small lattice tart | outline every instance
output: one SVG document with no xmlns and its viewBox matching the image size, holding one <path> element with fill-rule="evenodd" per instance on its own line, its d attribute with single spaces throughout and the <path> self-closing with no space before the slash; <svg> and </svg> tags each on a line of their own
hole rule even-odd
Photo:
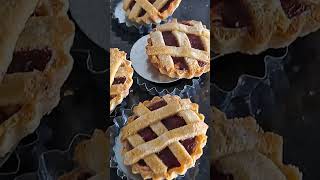
<svg viewBox="0 0 320 180">
<path fill-rule="evenodd" d="M 214 121 L 211 139 L 212 145 L 211 155 L 212 159 L 211 170 L 211 179 L 224 179 L 231 180 L 235 179 L 240 180 L 271 180 L 269 179 L 278 180 L 302 180 L 302 174 L 297 167 L 290 165 L 285 165 L 283 162 L 283 140 L 281 136 L 270 132 L 264 132 L 259 126 L 254 118 L 250 117 L 243 118 L 227 119 L 225 115 L 217 109 L 213 107 L 213 113 L 212 117 Z"/>
<path fill-rule="evenodd" d="M 73 64 L 73 60 L 69 52 L 74 36 L 74 26 L 67 16 L 56 17 L 52 16 L 44 17 L 30 17 L 25 26 L 16 43 L 12 58 L 0 84 L 0 90 L 1 94 L 0 101 L 0 156 L 3 156 L 14 148 L 19 142 L 23 138 L 29 134 L 33 133 L 40 123 L 40 119 L 46 114 L 50 113 L 60 100 L 60 89 L 71 71 Z"/>
<path fill-rule="evenodd" d="M 213 45 L 212 48 L 215 53 L 220 54 L 227 54 L 236 52 L 240 52 L 250 54 L 257 54 L 269 48 L 278 48 L 288 46 L 299 37 L 304 36 L 319 29 L 320 27 L 320 2 L 313 0 L 278 0 L 268 1 L 262 0 L 258 1 L 246 0 L 232 0 L 228 1 L 224 0 L 211 0 L 211 19 L 212 37 L 211 41 Z"/>
<path fill-rule="evenodd" d="M 129 90 L 133 83 L 133 78 L 132 80 L 133 72 L 134 72 L 132 67 L 131 66 L 131 61 L 126 60 L 126 53 L 116 48 L 111 48 L 110 51 L 110 113 L 114 110 L 116 106 L 120 104 L 123 100 L 129 93 Z"/>
<path fill-rule="evenodd" d="M 58 180 L 105 180 L 109 178 L 109 139 L 107 134 L 100 130 L 95 130 L 93 136 L 88 140 L 82 142 L 76 146 L 74 154 L 74 160 L 78 167 L 70 172 L 67 173 L 61 176 Z"/>
<path fill-rule="evenodd" d="M 145 101 L 141 103 L 133 108 L 133 115 L 129 117 L 127 125 L 121 129 L 120 138 L 123 146 L 122 153 L 124 164 L 131 167 L 134 174 L 140 174 L 145 179 L 171 179 L 175 178 L 179 175 L 184 175 L 188 169 L 195 165 L 196 160 L 200 158 L 203 152 L 202 148 L 206 145 L 207 139 L 206 134 L 208 127 L 204 120 L 204 116 L 198 112 L 198 105 L 190 101 L 190 99 L 182 99 L 177 96 L 166 95 L 162 97 L 155 97 L 150 101 Z"/>
<path fill-rule="evenodd" d="M 128 19 L 135 22 L 139 24 L 144 24 L 159 23 L 167 18 L 171 15 L 173 14 L 173 13 L 180 4 L 181 0 L 124 0 L 123 3 L 123 8 L 126 12 Z"/>
<path fill-rule="evenodd" d="M 173 78 L 186 78 L 190 79 L 194 77 L 198 77 L 205 73 L 210 71 L 210 32 L 201 22 L 195 21 L 183 21 L 179 22 L 177 19 L 173 19 L 172 21 L 162 25 L 160 25 L 149 34 L 148 43 L 146 50 L 149 60 L 159 72 Z"/>
</svg>

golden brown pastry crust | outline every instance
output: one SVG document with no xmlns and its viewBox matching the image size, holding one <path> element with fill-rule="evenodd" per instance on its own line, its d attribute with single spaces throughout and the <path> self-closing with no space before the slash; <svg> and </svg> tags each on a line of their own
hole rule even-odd
<svg viewBox="0 0 320 180">
<path fill-rule="evenodd" d="M 226 118 L 224 114 L 217 109 L 213 107 L 213 133 L 211 137 L 212 141 L 212 164 L 221 172 L 225 174 L 232 174 L 235 179 L 244 179 L 251 180 L 261 179 L 261 180 L 271 178 L 280 180 L 284 179 L 291 180 L 302 180 L 302 174 L 297 167 L 290 165 L 285 165 L 283 162 L 283 140 L 281 136 L 270 132 L 264 132 L 252 117 L 229 119 Z"/>
<path fill-rule="evenodd" d="M 179 23 L 177 19 L 173 19 L 172 21 L 165 24 L 161 25 L 154 29 L 154 31 L 149 34 L 148 44 L 146 47 L 147 54 L 151 63 L 162 73 L 172 78 L 186 78 L 190 79 L 196 77 L 198 77 L 205 73 L 210 71 L 210 32 L 201 22 L 197 21 L 184 21 Z M 165 32 L 171 32 L 174 37 L 177 41 L 179 47 L 171 46 L 167 46 L 164 39 L 163 34 Z M 187 68 L 181 69 L 177 68 L 173 58 L 174 57 L 182 57 L 185 64 L 186 64 Z M 197 41 L 204 49 L 193 48 L 191 41 Z M 190 40 L 189 37 L 191 35 L 198 38 L 198 40 Z M 202 62 L 205 65 L 201 65 Z"/>
<path fill-rule="evenodd" d="M 180 4 L 181 0 L 174 0 L 170 2 L 169 6 L 163 11 L 160 10 L 171 0 L 157 0 L 152 4 L 147 0 L 128 0 L 124 0 L 123 4 L 123 8 L 126 12 L 128 19 L 129 19 L 139 24 L 144 24 L 159 23 L 167 18 L 171 15 L 173 14 L 173 13 Z M 140 11 L 145 11 L 146 13 L 142 16 L 140 16 Z M 133 4 L 135 2 L 135 3 L 132 7 L 132 2 Z"/>
<path fill-rule="evenodd" d="M 15 105 L 21 106 L 21 109 L 0 124 L 0 156 L 3 156 L 17 145 L 22 138 L 35 131 L 39 124 L 42 117 L 46 114 L 50 113 L 53 108 L 58 105 L 60 97 L 60 89 L 71 71 L 73 63 L 73 60 L 69 52 L 73 40 L 74 32 L 74 24 L 66 17 L 55 17 L 31 17 L 28 21 L 16 44 L 15 51 L 47 48 L 51 50 L 53 55 L 51 59 L 43 71 L 21 72 L 6 74 L 0 86 L 0 92 L 4 92 L 0 100 L 0 105 L 3 107 Z"/>
<path fill-rule="evenodd" d="M 185 174 L 188 169 L 194 166 L 196 161 L 200 158 L 203 152 L 202 150 L 206 143 L 207 139 L 206 132 L 208 127 L 204 121 L 204 116 L 198 112 L 198 105 L 190 101 L 190 99 L 182 99 L 177 96 L 166 95 L 162 97 L 155 97 L 150 101 L 145 101 L 133 108 L 133 115 L 129 117 L 128 124 L 121 129 L 120 137 L 123 147 L 122 153 L 125 165 L 131 166 L 133 174 L 140 174 L 143 179 L 172 179 L 180 175 Z M 168 168 L 156 154 L 167 147 L 170 149 L 179 162 L 181 166 L 173 168 L 168 170 Z M 162 119 L 176 115 L 181 117 L 186 121 L 186 125 L 169 131 L 165 127 L 161 121 Z M 158 137 L 150 141 L 146 142 L 136 133 L 140 130 L 144 129 L 146 127 L 150 127 Z M 192 154 L 189 154 L 178 141 L 193 138 L 195 138 L 196 145 Z M 146 107 L 163 100 L 167 103 L 167 105 L 153 111 L 151 111 Z M 147 166 L 141 166 L 137 162 L 142 159 L 146 162 Z M 128 142 L 134 149 L 129 149 Z"/>
<path fill-rule="evenodd" d="M 93 175 L 87 180 L 100 180 L 109 178 L 109 141 L 108 134 L 100 130 L 95 130 L 93 135 L 90 140 L 86 140 L 77 145 L 74 154 L 74 160 L 78 165 L 80 167 L 70 172 L 65 174 L 58 179 L 60 180 L 77 180 L 78 177 L 86 173 Z"/>
</svg>

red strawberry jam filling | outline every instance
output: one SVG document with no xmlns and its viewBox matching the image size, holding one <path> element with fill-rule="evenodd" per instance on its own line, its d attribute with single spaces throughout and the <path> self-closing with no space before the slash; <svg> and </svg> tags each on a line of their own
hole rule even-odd
<svg viewBox="0 0 320 180">
<path fill-rule="evenodd" d="M 48 63 L 51 59 L 52 55 L 52 51 L 47 48 L 43 49 L 39 49 L 25 50 L 21 50 L 14 52 L 12 61 L 9 67 L 7 72 L 8 74 L 22 72 L 30 72 L 34 70 L 43 71 Z"/>
<path fill-rule="evenodd" d="M 180 167 L 181 165 L 177 159 L 168 147 L 157 153 L 157 155 L 168 168 L 169 169 L 177 167 Z M 168 130 L 170 130 L 178 128 L 183 126 L 187 124 L 186 123 L 185 120 L 181 117 L 175 115 L 170 117 L 169 117 L 161 121 Z M 158 137 L 156 133 L 149 127 L 148 127 L 139 131 L 138 133 L 144 140 L 146 142 L 150 141 L 157 138 Z M 179 142 L 182 144 L 189 154 L 193 154 L 196 144 L 196 137 L 188 139 Z M 161 100 L 147 106 L 148 109 L 152 111 L 156 110 L 167 105 L 166 101 L 162 100 Z M 142 160 L 141 160 L 137 163 L 141 166 L 147 166 L 147 164 Z M 129 142 L 129 148 L 132 149 L 132 147 Z"/>
</svg>

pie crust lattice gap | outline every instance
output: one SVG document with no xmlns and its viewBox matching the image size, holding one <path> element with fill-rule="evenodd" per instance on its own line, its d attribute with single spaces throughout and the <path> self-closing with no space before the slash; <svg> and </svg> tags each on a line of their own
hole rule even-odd
<svg viewBox="0 0 320 180">
<path fill-rule="evenodd" d="M 179 22 L 174 18 L 171 22 L 161 25 L 154 29 L 154 31 L 150 33 L 146 50 L 151 62 L 161 73 L 173 78 L 186 78 L 190 79 L 194 77 L 198 77 L 207 72 L 210 71 L 210 32 L 200 21 L 183 21 Z"/>
<path fill-rule="evenodd" d="M 166 95 L 162 97 L 155 97 L 150 101 L 146 101 L 133 108 L 133 115 L 128 118 L 128 123 L 121 131 L 120 136 L 123 147 L 123 157 L 125 165 L 131 165 L 133 174 L 140 174 L 145 179 L 172 179 L 180 175 L 184 175 L 188 169 L 194 166 L 197 159 L 199 159 L 203 152 L 202 149 L 205 145 L 207 140 L 206 132 L 208 127 L 204 120 L 204 116 L 198 113 L 198 105 L 190 101 L 190 99 L 182 99 L 177 96 Z"/>
<path fill-rule="evenodd" d="M 127 15 L 130 20 L 134 21 L 139 24 L 145 24 L 158 23 L 172 15 L 175 10 L 180 4 L 181 0 L 124 0 L 123 8 L 126 12 Z"/>
</svg>

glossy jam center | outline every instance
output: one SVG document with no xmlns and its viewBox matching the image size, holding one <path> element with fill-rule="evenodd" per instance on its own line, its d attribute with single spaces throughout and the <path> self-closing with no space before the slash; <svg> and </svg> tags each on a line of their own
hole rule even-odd
<svg viewBox="0 0 320 180">
<path fill-rule="evenodd" d="M 20 72 L 30 72 L 34 70 L 43 71 L 50 60 L 52 56 L 52 52 L 48 49 L 34 49 L 32 50 L 24 50 L 18 51 L 13 54 L 13 58 L 7 72 L 8 74 Z"/>
<path fill-rule="evenodd" d="M 204 51 L 205 49 L 202 42 L 200 37 L 196 35 L 191 34 L 187 34 L 188 37 L 191 44 L 191 47 L 195 49 L 202 50 Z"/>
<path fill-rule="evenodd" d="M 8 119 L 13 115 L 18 112 L 21 108 L 21 106 L 19 105 L 12 105 L 8 106 L 3 106 L 1 107 L 0 105 L 0 124 L 7 120 Z"/>
<path fill-rule="evenodd" d="M 171 31 L 165 31 L 161 33 L 163 34 L 162 35 L 166 46 L 172 46 L 179 47 L 179 44 L 176 38 Z"/>
<path fill-rule="evenodd" d="M 151 111 L 153 111 L 158 109 L 167 105 L 167 102 L 163 100 L 156 102 L 151 104 L 148 106 L 146 107 Z"/>
<path fill-rule="evenodd" d="M 212 16 L 213 18 L 213 25 L 216 26 L 221 26 L 231 28 L 240 28 L 248 26 L 250 23 L 250 16 L 245 6 L 238 0 L 227 0 L 229 1 L 223 0 L 213 0 L 211 4 L 213 6 L 211 10 L 213 14 Z"/>
<path fill-rule="evenodd" d="M 94 176 L 94 174 L 90 172 L 86 171 L 81 172 L 78 176 L 77 179 L 78 180 L 87 180 L 92 177 Z"/>
<path fill-rule="evenodd" d="M 113 85 L 122 84 L 124 84 L 126 80 L 126 77 L 116 77 L 115 79 L 114 77 Z"/>
<path fill-rule="evenodd" d="M 307 10 L 308 9 L 307 5 L 302 2 L 299 0 L 280 0 L 282 7 L 288 17 L 288 18 L 292 18 L 301 14 Z"/>
<path fill-rule="evenodd" d="M 198 65 L 201 67 L 203 67 L 207 65 L 207 63 L 203 61 L 199 61 L 198 59 Z"/>
</svg>

